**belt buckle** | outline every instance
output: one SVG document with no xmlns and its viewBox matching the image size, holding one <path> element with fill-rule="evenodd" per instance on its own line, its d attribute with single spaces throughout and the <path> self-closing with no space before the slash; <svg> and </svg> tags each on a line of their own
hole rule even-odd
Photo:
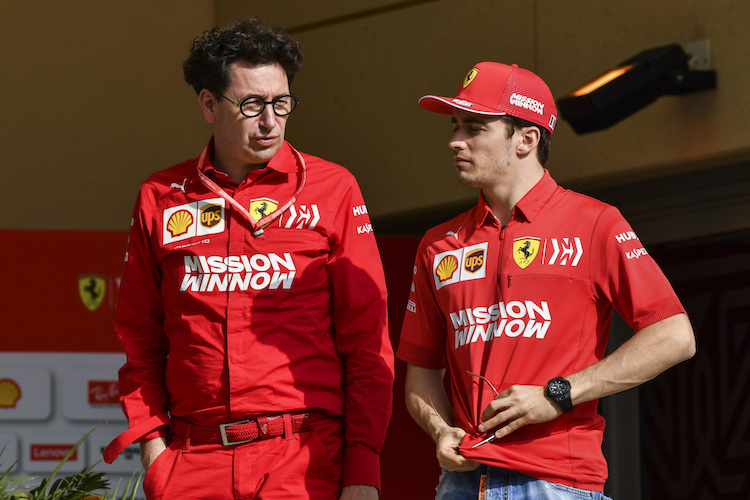
<svg viewBox="0 0 750 500">
<path fill-rule="evenodd" d="M 256 440 L 252 438 L 246 440 L 236 441 L 229 441 L 228 436 L 227 438 L 226 428 L 231 426 L 249 423 L 250 421 L 249 419 L 245 419 L 245 420 L 222 424 L 219 424 L 219 427 L 222 444 L 225 446 L 228 446 L 247 443 Z"/>
</svg>

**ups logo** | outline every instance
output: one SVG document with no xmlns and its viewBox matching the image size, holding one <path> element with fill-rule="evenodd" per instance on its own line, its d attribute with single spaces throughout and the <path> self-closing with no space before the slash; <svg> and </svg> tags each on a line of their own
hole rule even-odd
<svg viewBox="0 0 750 500">
<path fill-rule="evenodd" d="M 465 256 L 464 266 L 465 270 L 471 273 L 475 273 L 483 267 L 485 258 L 485 252 L 483 248 L 481 248 L 469 253 Z"/>
<path fill-rule="evenodd" d="M 222 206 L 216 204 L 212 204 L 201 208 L 200 218 L 200 222 L 203 227 L 210 228 L 215 226 L 221 222 L 223 214 L 222 212 L 223 208 Z"/>
</svg>

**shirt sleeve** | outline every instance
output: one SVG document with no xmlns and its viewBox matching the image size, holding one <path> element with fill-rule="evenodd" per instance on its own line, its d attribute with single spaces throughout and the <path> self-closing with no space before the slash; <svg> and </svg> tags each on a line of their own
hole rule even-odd
<svg viewBox="0 0 750 500">
<path fill-rule="evenodd" d="M 434 290 L 432 272 L 426 236 L 420 243 L 415 261 L 411 288 L 400 336 L 398 352 L 398 358 L 408 363 L 425 368 L 436 369 L 442 369 L 447 367 L 446 340 L 446 322 L 445 317 L 436 300 Z"/>
<path fill-rule="evenodd" d="M 347 176 L 337 189 L 339 196 L 330 196 L 338 205 L 330 256 L 326 265 L 333 290 L 333 319 L 336 346 L 344 366 L 343 384 L 345 399 L 344 421 L 345 430 L 343 486 L 359 484 L 370 485 L 380 488 L 380 455 L 392 409 L 392 391 L 394 375 L 394 361 L 387 320 L 387 293 L 381 260 L 361 193 L 353 177 Z"/>
<path fill-rule="evenodd" d="M 147 208 L 148 192 L 144 186 L 139 194 L 133 216 L 115 317 L 115 331 L 123 345 L 127 356 L 126 362 L 119 372 L 119 387 L 121 404 L 131 429 L 135 428 L 148 421 L 156 421 L 151 417 L 160 416 L 166 418 L 168 409 L 168 394 L 165 381 L 165 374 L 169 343 L 163 329 L 164 315 L 161 293 L 161 273 L 152 249 L 152 235 L 159 227 Z M 163 429 L 153 428 L 133 439 L 140 441 L 166 435 Z"/>
<path fill-rule="evenodd" d="M 636 332 L 654 323 L 685 311 L 667 278 L 648 252 L 631 227 L 616 208 L 610 206 L 602 212 L 595 226 L 592 248 L 599 253 L 592 260 L 592 283 L 594 287 L 594 293 L 598 300 L 611 303 L 617 312 Z"/>
</svg>

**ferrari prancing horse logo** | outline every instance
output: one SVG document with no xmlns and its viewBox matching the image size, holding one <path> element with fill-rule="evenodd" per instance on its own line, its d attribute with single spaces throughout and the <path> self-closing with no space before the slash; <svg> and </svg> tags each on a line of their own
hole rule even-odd
<svg viewBox="0 0 750 500">
<path fill-rule="evenodd" d="M 524 269 L 532 263 L 536 257 L 540 246 L 540 238 L 528 237 L 514 239 L 513 250 L 513 256 L 516 263 L 521 269 Z"/>
<path fill-rule="evenodd" d="M 96 274 L 79 275 L 78 282 L 78 289 L 80 298 L 83 304 L 88 310 L 93 312 L 100 307 L 106 294 L 106 277 Z"/>
<path fill-rule="evenodd" d="M 476 68 L 472 68 L 466 76 L 463 82 L 462 87 L 463 88 L 465 88 L 471 83 L 478 73 L 478 71 Z"/>
<path fill-rule="evenodd" d="M 276 201 L 269 198 L 252 199 L 249 208 L 250 215 L 257 221 L 259 221 L 276 210 L 279 204 Z"/>
</svg>

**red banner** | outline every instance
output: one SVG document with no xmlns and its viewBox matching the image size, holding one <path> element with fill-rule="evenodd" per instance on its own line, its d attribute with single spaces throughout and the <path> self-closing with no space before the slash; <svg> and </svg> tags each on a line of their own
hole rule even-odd
<svg viewBox="0 0 750 500">
<path fill-rule="evenodd" d="M 114 310 L 128 232 L 80 231 L 48 231 L 0 230 L 0 261 L 3 265 L 0 301 L 3 311 L 3 334 L 2 352 L 121 352 L 122 348 L 113 333 Z"/>
</svg>

